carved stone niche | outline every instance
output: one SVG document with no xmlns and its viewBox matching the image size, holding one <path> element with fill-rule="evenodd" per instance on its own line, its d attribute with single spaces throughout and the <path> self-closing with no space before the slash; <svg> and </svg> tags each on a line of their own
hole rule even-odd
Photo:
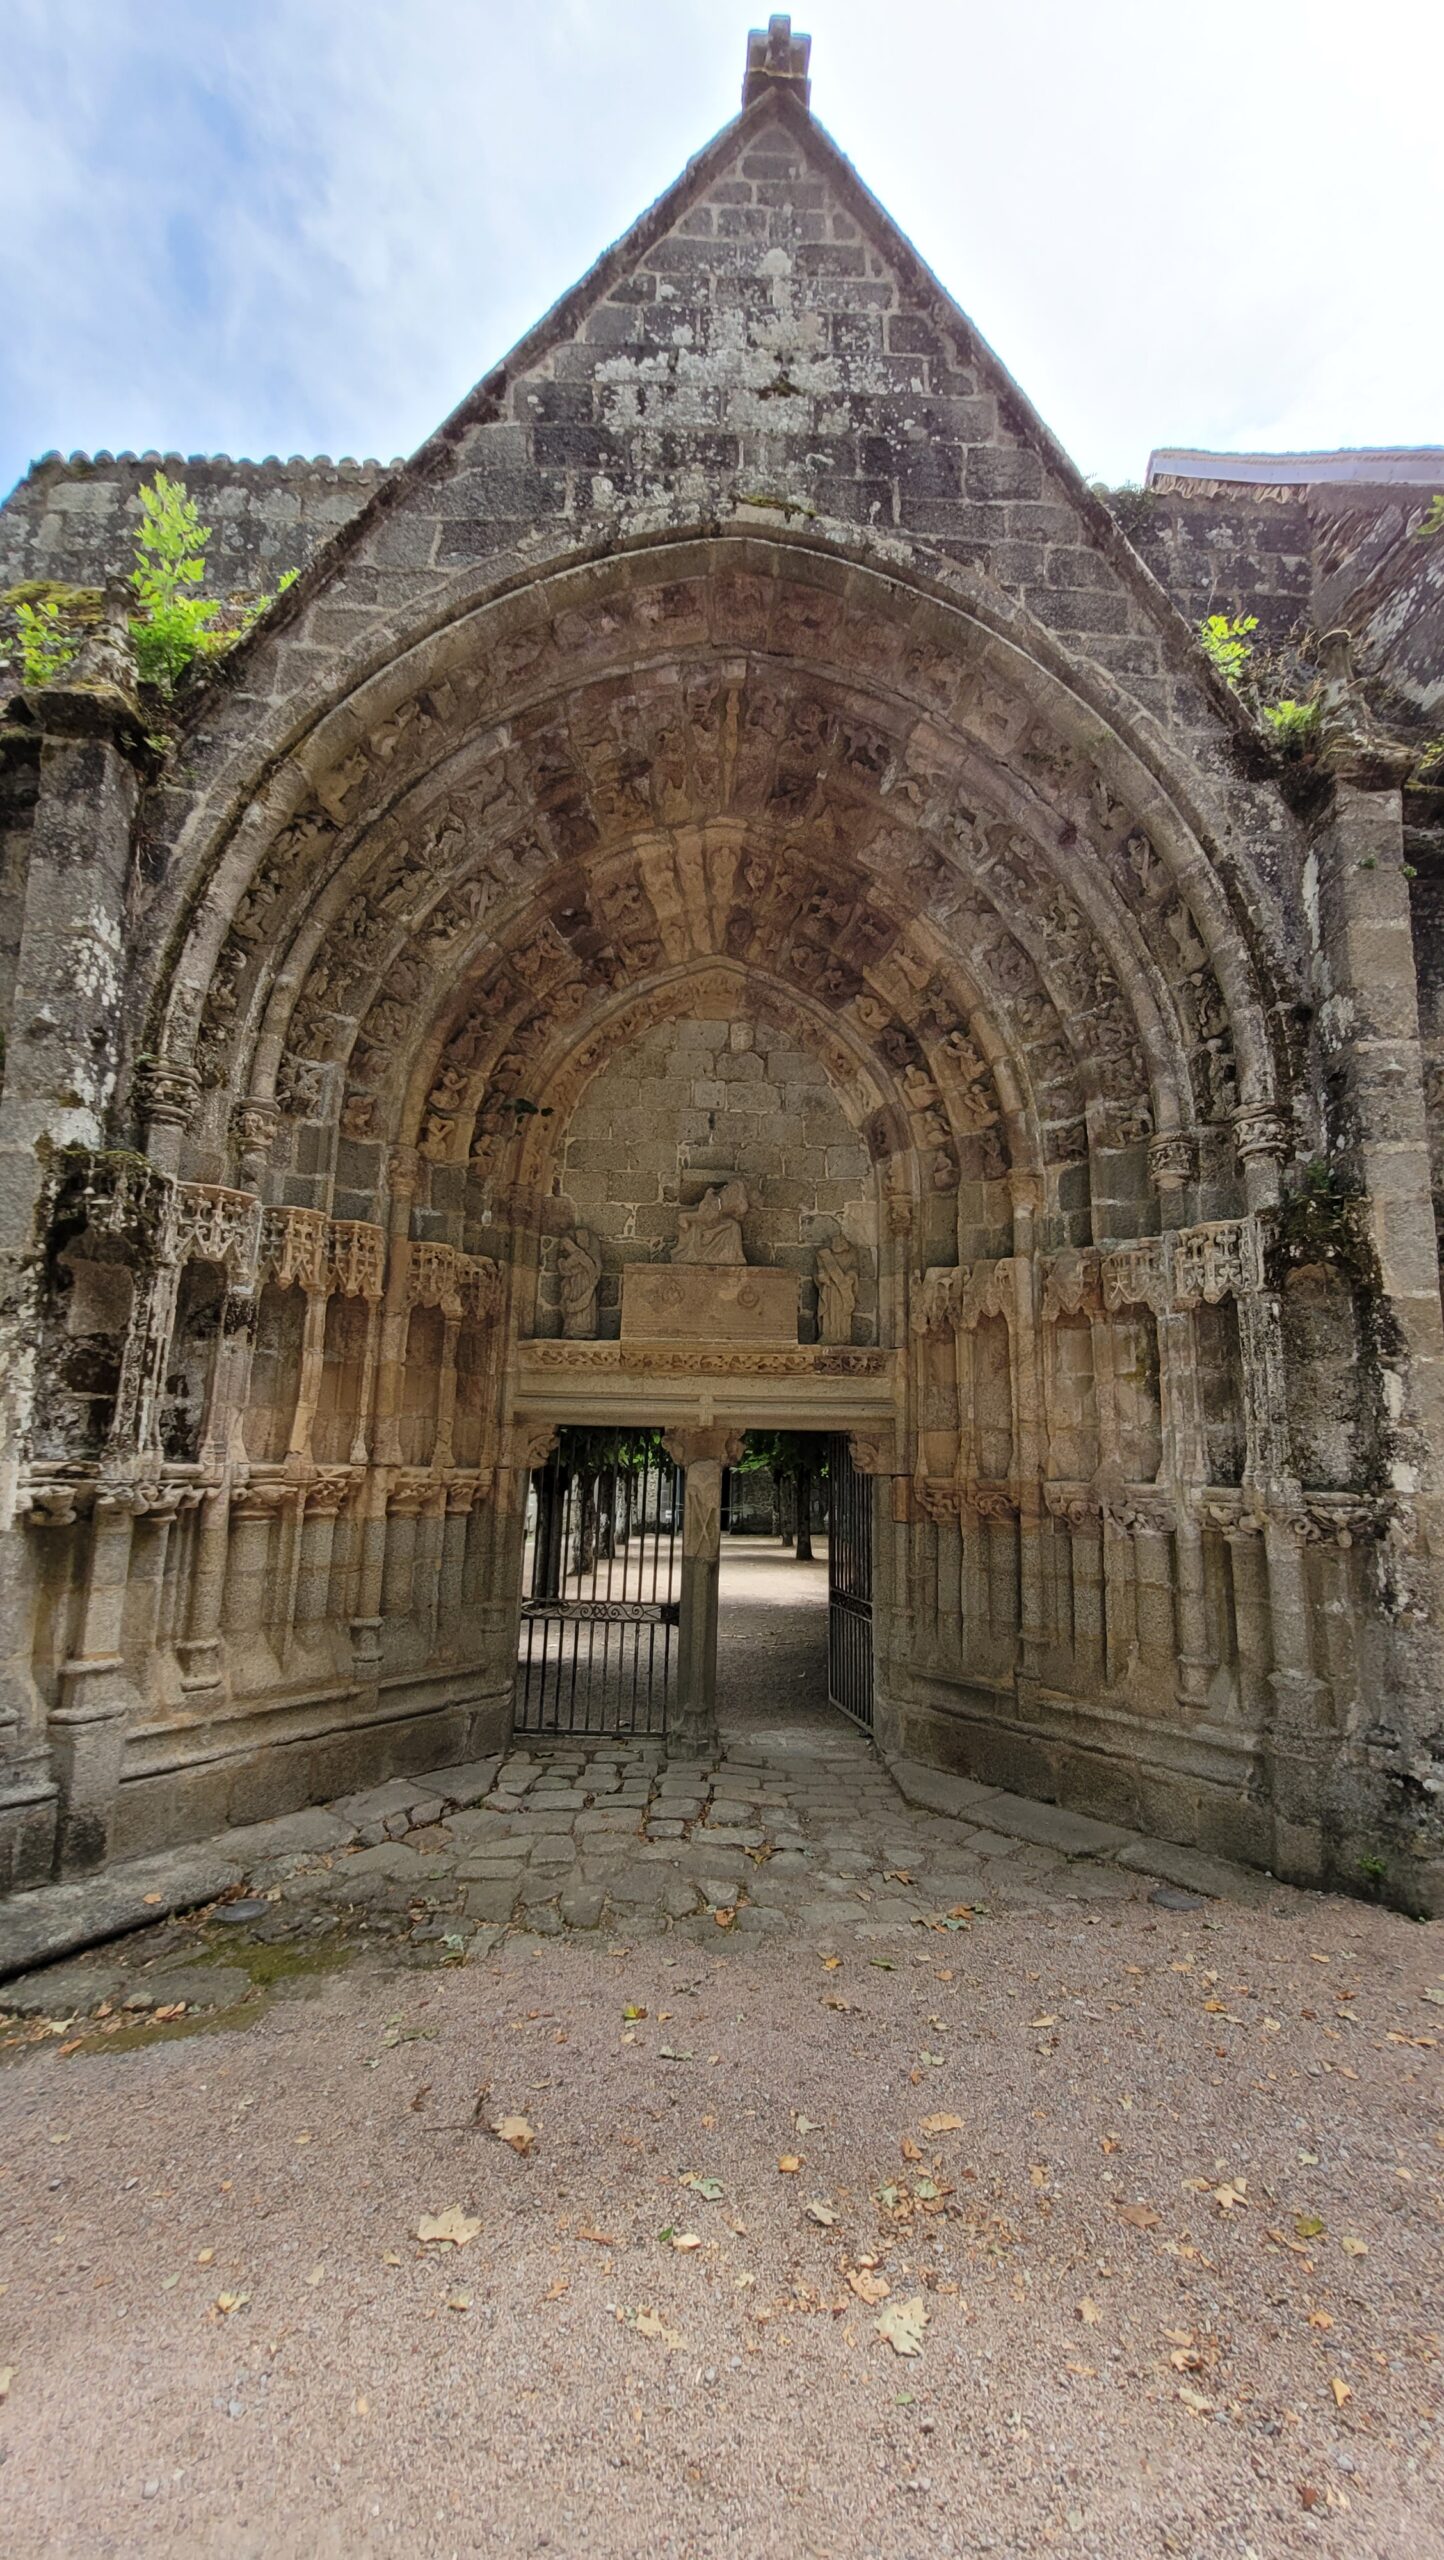
<svg viewBox="0 0 1444 2560">
<path fill-rule="evenodd" d="M 621 1339 L 633 1342 L 761 1343 L 796 1345 L 798 1339 L 799 1275 L 793 1271 L 742 1266 L 697 1264 L 664 1266 L 631 1264 L 622 1273 Z"/>
</svg>

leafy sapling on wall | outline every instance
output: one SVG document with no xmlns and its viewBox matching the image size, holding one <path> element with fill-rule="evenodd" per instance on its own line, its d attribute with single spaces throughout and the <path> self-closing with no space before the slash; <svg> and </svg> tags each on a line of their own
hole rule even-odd
<svg viewBox="0 0 1444 2560">
<path fill-rule="evenodd" d="M 269 593 L 247 604 L 238 619 L 220 620 L 226 610 L 219 599 L 195 594 L 205 578 L 205 548 L 211 536 L 184 484 L 158 472 L 154 482 L 141 488 L 142 525 L 136 541 L 137 565 L 129 580 L 139 606 L 128 627 L 139 677 L 170 696 L 195 664 L 222 656 L 238 642 L 275 599 Z M 298 573 L 293 569 L 282 575 L 276 593 L 292 585 Z"/>
</svg>

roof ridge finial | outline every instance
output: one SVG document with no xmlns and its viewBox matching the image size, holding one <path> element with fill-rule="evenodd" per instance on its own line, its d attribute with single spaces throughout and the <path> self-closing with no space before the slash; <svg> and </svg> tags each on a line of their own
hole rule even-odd
<svg viewBox="0 0 1444 2560">
<path fill-rule="evenodd" d="M 781 90 L 796 97 L 805 110 L 809 108 L 810 92 L 809 68 L 811 39 L 808 35 L 793 36 L 790 16 L 781 14 L 770 17 L 766 30 L 750 31 L 742 99 L 744 109 L 769 91 Z"/>
</svg>

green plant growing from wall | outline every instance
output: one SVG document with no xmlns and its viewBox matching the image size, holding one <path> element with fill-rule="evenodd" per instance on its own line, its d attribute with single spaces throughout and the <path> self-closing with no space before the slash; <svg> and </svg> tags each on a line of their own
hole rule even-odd
<svg viewBox="0 0 1444 2560">
<path fill-rule="evenodd" d="M 62 625 L 59 606 L 53 601 L 43 599 L 36 603 L 20 602 L 14 607 L 20 642 L 23 682 L 28 686 L 43 686 L 53 682 L 72 663 L 78 652 L 80 641 Z"/>
<path fill-rule="evenodd" d="M 1300 756 L 1308 752 L 1316 742 L 1321 725 L 1322 707 L 1318 698 L 1299 700 L 1285 698 L 1276 704 L 1263 706 L 1263 717 L 1274 732 L 1283 751 L 1288 755 Z"/>
<path fill-rule="evenodd" d="M 1444 534 L 1444 491 L 1433 494 L 1426 513 L 1414 530 L 1414 539 L 1425 539 Z"/>
<path fill-rule="evenodd" d="M 128 626 L 139 677 L 169 696 L 196 663 L 215 659 L 234 647 L 275 599 L 269 593 L 248 603 L 235 623 L 218 625 L 222 602 L 194 593 L 205 577 L 205 548 L 211 537 L 184 483 L 159 472 L 153 482 L 141 488 L 142 525 L 136 541 L 137 565 L 129 580 L 139 605 Z M 278 581 L 277 594 L 289 587 L 298 574 L 293 568 Z"/>
<path fill-rule="evenodd" d="M 1258 629 L 1258 617 L 1251 615 L 1230 615 L 1214 613 L 1205 617 L 1199 627 L 1203 649 L 1210 662 L 1232 687 L 1239 689 L 1253 652 L 1252 634 Z"/>
</svg>

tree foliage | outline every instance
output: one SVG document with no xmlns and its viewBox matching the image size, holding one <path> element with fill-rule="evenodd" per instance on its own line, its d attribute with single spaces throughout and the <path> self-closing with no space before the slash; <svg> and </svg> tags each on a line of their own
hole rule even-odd
<svg viewBox="0 0 1444 2560">
<path fill-rule="evenodd" d="M 128 628 L 139 677 L 170 696 L 195 664 L 218 658 L 237 643 L 276 599 L 270 592 L 248 602 L 237 615 L 224 622 L 222 601 L 195 593 L 205 578 L 205 549 L 212 537 L 184 483 L 158 472 L 154 481 L 139 490 L 143 521 L 136 542 L 137 565 L 129 579 L 139 607 Z M 278 581 L 277 595 L 293 583 L 298 573 L 293 568 Z"/>
</svg>

